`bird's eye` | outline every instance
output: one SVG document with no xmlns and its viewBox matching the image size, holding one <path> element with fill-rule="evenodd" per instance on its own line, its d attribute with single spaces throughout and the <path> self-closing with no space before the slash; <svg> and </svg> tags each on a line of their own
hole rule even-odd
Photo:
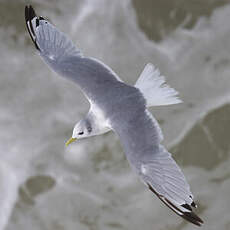
<svg viewBox="0 0 230 230">
<path fill-rule="evenodd" d="M 87 127 L 87 130 L 89 133 L 92 132 L 92 128 L 90 127 L 91 126 Z"/>
<path fill-rule="evenodd" d="M 83 132 L 79 132 L 78 135 L 83 135 L 85 133 Z"/>
</svg>

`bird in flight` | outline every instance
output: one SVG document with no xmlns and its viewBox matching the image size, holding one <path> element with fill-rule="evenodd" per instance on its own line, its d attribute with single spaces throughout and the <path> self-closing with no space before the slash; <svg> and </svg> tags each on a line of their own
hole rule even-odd
<svg viewBox="0 0 230 230">
<path fill-rule="evenodd" d="M 163 136 L 160 128 L 156 120 L 147 109 L 152 106 L 168 105 L 182 102 L 178 97 L 178 92 L 166 84 L 158 69 L 151 64 L 147 64 L 134 86 L 129 85 L 122 81 L 112 69 L 100 61 L 94 58 L 84 56 L 81 52 L 65 34 L 61 32 L 47 20 L 40 16 L 36 16 L 34 9 L 30 6 L 25 6 L 25 18 L 28 31 L 33 42 L 41 57 L 48 66 L 57 73 L 77 84 L 83 92 L 90 104 L 90 109 L 86 116 L 76 124 L 73 130 L 72 137 L 67 141 L 66 145 L 78 139 L 84 138 L 105 133 L 111 130 L 115 132 L 119 137 L 126 154 L 128 161 L 134 172 L 136 172 L 144 184 L 162 201 L 177 214 L 188 221 L 199 226 L 204 222 L 192 211 L 196 206 L 189 186 L 181 170 L 173 159 L 171 155 L 162 144 Z"/>
</svg>

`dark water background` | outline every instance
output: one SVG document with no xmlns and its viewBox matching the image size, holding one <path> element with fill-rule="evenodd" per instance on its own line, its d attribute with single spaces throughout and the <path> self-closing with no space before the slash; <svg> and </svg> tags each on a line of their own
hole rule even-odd
<svg viewBox="0 0 230 230">
<path fill-rule="evenodd" d="M 206 221 L 202 229 L 214 230 L 218 229 L 229 230 L 230 226 L 230 161 L 229 157 L 230 143 L 230 25 L 230 5 L 228 0 L 132 0 L 88 0 L 48 1 L 0 0 L 0 52 L 1 56 L 0 75 L 0 144 L 1 148 L 0 175 L 1 206 L 0 211 L 0 229 L 14 230 L 41 229 L 51 230 L 146 229 L 194 229 L 195 227 L 182 220 L 169 210 L 143 186 L 130 169 L 118 140 L 112 133 L 80 141 L 66 149 L 64 145 L 65 141 L 70 137 L 74 124 L 83 117 L 89 107 L 88 102 L 77 88 L 71 83 L 51 72 L 39 58 L 27 33 L 24 22 L 24 4 L 32 4 L 38 13 L 48 18 L 63 31 L 67 33 L 86 55 L 99 58 L 114 69 L 122 79 L 133 85 L 147 62 L 151 62 L 158 66 L 170 85 L 178 90 L 184 103 L 179 105 L 150 109 L 161 124 L 165 138 L 164 143 L 171 150 L 189 182 L 199 206 L 197 212 Z"/>
</svg>

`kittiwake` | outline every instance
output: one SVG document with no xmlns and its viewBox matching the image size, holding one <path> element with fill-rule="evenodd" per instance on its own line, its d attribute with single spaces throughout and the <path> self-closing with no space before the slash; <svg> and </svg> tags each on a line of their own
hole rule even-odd
<svg viewBox="0 0 230 230">
<path fill-rule="evenodd" d="M 182 102 L 178 97 L 178 92 L 166 84 L 158 69 L 151 64 L 147 64 L 134 86 L 124 83 L 112 69 L 97 59 L 89 57 L 85 57 L 69 38 L 44 18 L 36 16 L 35 12 L 31 6 L 25 6 L 25 17 L 27 29 L 38 52 L 47 65 L 54 71 L 78 84 L 80 88 L 89 101 L 91 106 L 87 115 L 75 125 L 71 139 L 67 143 L 67 145 L 78 139 L 105 133 L 111 130 L 115 132 L 119 137 L 126 154 L 126 156 L 132 168 L 139 176 L 146 186 L 162 201 L 179 216 L 199 226 L 204 222 L 191 209 L 196 207 L 190 188 L 181 170 L 173 159 L 171 155 L 162 144 L 163 136 L 160 128 L 157 122 L 148 110 L 148 107 L 155 106 L 175 104 Z"/>
</svg>

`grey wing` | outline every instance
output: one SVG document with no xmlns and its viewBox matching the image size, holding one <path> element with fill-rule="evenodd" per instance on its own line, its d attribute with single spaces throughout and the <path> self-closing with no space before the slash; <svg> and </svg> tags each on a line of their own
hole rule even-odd
<svg viewBox="0 0 230 230">
<path fill-rule="evenodd" d="M 112 124 L 114 130 L 119 136 L 129 162 L 131 166 L 139 175 L 142 180 L 157 197 L 176 213 L 185 219 L 199 226 L 204 222 L 192 211 L 192 207 L 196 207 L 190 188 L 181 170 L 173 159 L 171 155 L 160 143 L 162 136 L 159 126 L 156 121 L 147 110 L 145 111 L 139 111 L 134 115 L 129 114 L 134 118 L 126 121 L 120 119 L 114 120 Z"/>
<path fill-rule="evenodd" d="M 67 36 L 42 17 L 37 17 L 34 10 L 31 6 L 27 7 L 26 5 L 25 10 L 25 15 L 26 25 L 31 38 L 40 54 L 42 58 L 51 69 L 63 76 L 68 78 L 78 84 L 82 90 L 83 90 L 87 97 L 93 100 L 97 99 L 94 97 L 100 97 L 101 89 L 105 87 L 111 85 L 120 80 L 118 76 L 107 66 L 103 63 L 93 58 L 84 57 L 80 51 Z"/>
</svg>

